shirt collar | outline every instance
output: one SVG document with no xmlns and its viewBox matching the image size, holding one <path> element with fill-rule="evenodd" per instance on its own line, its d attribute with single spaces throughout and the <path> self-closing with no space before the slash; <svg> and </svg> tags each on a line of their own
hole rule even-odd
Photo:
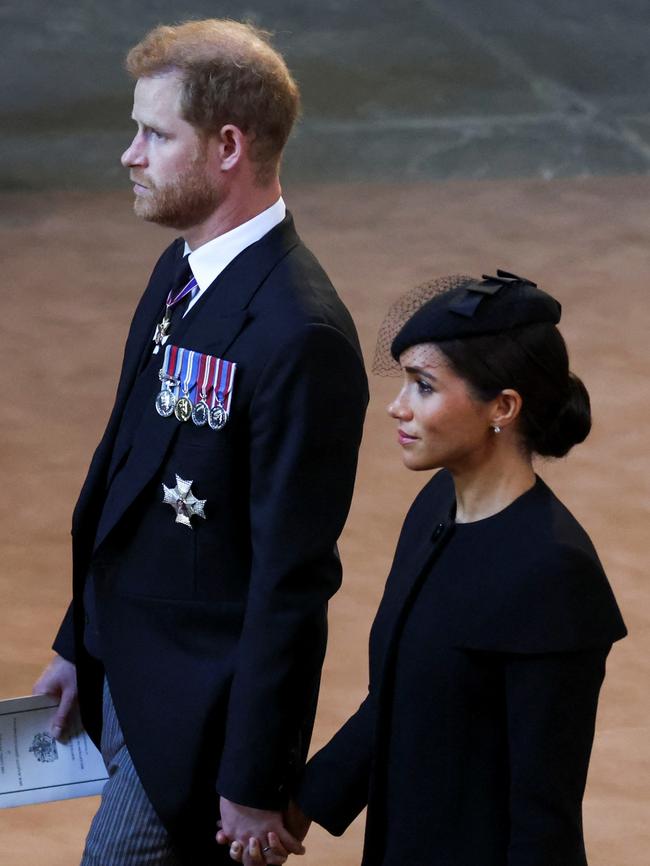
<svg viewBox="0 0 650 866">
<path fill-rule="evenodd" d="M 286 217 L 286 207 L 283 198 L 279 197 L 275 203 L 251 219 L 220 235 L 192 251 L 186 242 L 184 253 L 188 258 L 190 267 L 201 292 L 208 288 L 237 255 L 249 246 L 259 240 Z"/>
</svg>

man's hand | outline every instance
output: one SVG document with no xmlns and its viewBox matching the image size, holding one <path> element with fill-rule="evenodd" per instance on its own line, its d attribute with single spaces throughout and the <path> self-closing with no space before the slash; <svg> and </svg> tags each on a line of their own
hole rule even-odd
<svg viewBox="0 0 650 866">
<path fill-rule="evenodd" d="M 304 854 L 305 850 L 300 841 L 295 838 L 284 826 L 281 813 L 277 811 L 257 809 L 240 805 L 221 797 L 220 802 L 221 821 L 219 831 L 216 838 L 219 844 L 230 844 L 231 850 L 230 855 L 232 859 L 242 863 L 246 866 L 258 866 L 258 864 L 282 864 L 290 854 Z"/>
<path fill-rule="evenodd" d="M 36 695 L 45 694 L 50 695 L 59 699 L 59 704 L 51 724 L 51 733 L 56 739 L 60 739 L 66 730 L 70 713 L 77 699 L 77 682 L 75 665 L 60 656 L 56 655 L 33 686 L 32 694 Z"/>
</svg>

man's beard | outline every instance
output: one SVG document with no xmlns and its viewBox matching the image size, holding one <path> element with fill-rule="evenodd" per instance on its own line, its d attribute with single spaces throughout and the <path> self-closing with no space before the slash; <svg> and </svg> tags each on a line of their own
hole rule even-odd
<svg viewBox="0 0 650 866">
<path fill-rule="evenodd" d="M 163 187 L 149 187 L 149 196 L 136 196 L 134 203 L 134 213 L 143 219 L 178 230 L 185 230 L 202 223 L 216 210 L 221 200 L 219 190 L 212 185 L 206 175 L 203 162 L 198 155 L 185 172 L 172 183 Z"/>
</svg>

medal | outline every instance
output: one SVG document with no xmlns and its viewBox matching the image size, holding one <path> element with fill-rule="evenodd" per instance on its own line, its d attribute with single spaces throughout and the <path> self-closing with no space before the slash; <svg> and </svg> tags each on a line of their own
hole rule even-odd
<svg viewBox="0 0 650 866">
<path fill-rule="evenodd" d="M 184 395 L 177 401 L 173 410 L 176 417 L 179 421 L 184 422 L 188 421 L 192 415 L 193 406 L 189 397 Z"/>
<path fill-rule="evenodd" d="M 168 417 L 173 413 L 177 401 L 173 392 L 168 387 L 163 387 L 163 388 L 156 397 L 155 406 L 158 414 L 164 417 Z"/>
<path fill-rule="evenodd" d="M 191 415 L 192 422 L 197 426 L 203 426 L 207 423 L 210 410 L 206 401 L 203 397 L 200 401 L 195 404 L 192 410 Z"/>
<path fill-rule="evenodd" d="M 163 365 L 159 371 L 158 375 L 161 382 L 161 390 L 158 394 L 155 401 L 156 412 L 163 417 L 169 417 L 174 411 L 178 399 L 176 391 L 180 383 L 178 376 L 178 372 L 182 359 L 177 348 L 169 344 L 165 350 Z"/>
<path fill-rule="evenodd" d="M 208 419 L 210 408 L 207 402 L 206 395 L 206 390 L 210 372 L 211 364 L 211 360 L 210 356 L 202 354 L 199 357 L 199 361 L 197 379 L 197 387 L 199 399 L 192 409 L 192 422 L 197 426 L 204 426 L 208 423 Z"/>
<path fill-rule="evenodd" d="M 221 403 L 218 403 L 209 410 L 208 421 L 210 427 L 215 430 L 221 430 L 226 424 L 228 419 L 228 415 L 225 409 Z"/>
<path fill-rule="evenodd" d="M 176 513 L 175 522 L 180 523 L 192 529 L 191 518 L 197 516 L 206 519 L 204 508 L 206 500 L 200 500 L 195 497 L 191 489 L 193 482 L 190 480 L 185 480 L 176 475 L 176 487 L 172 489 L 167 487 L 164 483 L 162 484 L 164 493 L 163 504 L 167 504 L 171 506 Z"/>
<path fill-rule="evenodd" d="M 165 311 L 162 321 L 156 325 L 153 341 L 155 344 L 154 353 L 156 353 L 160 350 L 160 346 L 168 335 L 169 328 L 171 323 L 171 307 L 167 305 Z"/>
<path fill-rule="evenodd" d="M 171 322 L 171 318 L 172 308 L 177 304 L 198 286 L 196 279 L 192 275 L 189 281 L 175 295 L 171 289 L 167 296 L 165 304 L 165 311 L 161 322 L 156 325 L 153 341 L 155 345 L 153 352 L 158 353 L 161 346 L 167 338 Z"/>
<path fill-rule="evenodd" d="M 223 359 L 211 358 L 209 376 L 211 381 L 210 390 L 210 411 L 208 417 L 208 422 L 211 428 L 217 431 L 223 429 L 228 420 L 232 393 L 232 387 L 236 368 L 236 364 Z"/>
<path fill-rule="evenodd" d="M 193 405 L 189 395 L 190 390 L 196 383 L 193 379 L 193 373 L 196 366 L 197 353 L 190 350 L 180 349 L 178 351 L 181 356 L 181 366 L 180 379 L 182 383 L 182 395 L 178 400 L 174 408 L 174 413 L 177 419 L 182 422 L 188 421 L 192 416 Z"/>
<path fill-rule="evenodd" d="M 156 411 L 163 417 L 175 416 L 178 421 L 184 423 L 190 420 L 197 427 L 209 425 L 211 429 L 220 430 L 228 423 L 236 363 L 176 346 L 166 344 L 163 365 L 158 373 L 162 388 L 155 398 Z M 196 389 L 195 404 L 189 395 Z"/>
</svg>

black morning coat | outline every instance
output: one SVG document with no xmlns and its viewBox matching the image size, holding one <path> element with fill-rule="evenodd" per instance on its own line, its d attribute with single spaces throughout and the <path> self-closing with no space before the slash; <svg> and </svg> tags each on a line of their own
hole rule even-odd
<svg viewBox="0 0 650 866">
<path fill-rule="evenodd" d="M 130 754 L 145 788 L 183 860 L 192 866 L 229 861 L 227 850 L 215 844 L 219 795 L 254 808 L 282 808 L 287 802 L 287 786 L 304 762 L 311 734 L 326 640 L 326 605 L 342 580 L 336 544 L 349 510 L 368 394 L 360 347 L 352 319 L 317 261 L 300 241 L 290 216 L 234 259 L 185 317 L 172 320 L 170 343 L 237 362 L 229 419 L 221 431 L 158 415 L 155 406 L 162 355 L 151 356 L 154 327 L 161 319 L 172 273 L 183 255 L 183 241 L 178 239 L 161 255 L 133 318 L 112 415 L 92 462 L 73 516 L 73 602 L 54 644 L 55 650 L 77 664 L 82 719 L 95 743 L 100 738 L 102 681 L 105 671 Z M 174 489 L 176 475 L 192 482 L 193 495 L 205 501 L 205 521 L 194 516 L 191 528 L 175 522 L 175 511 L 163 501 L 163 484 Z M 84 583 L 92 570 L 102 665 L 84 647 Z M 121 424 L 133 432 L 118 437 Z"/>
<path fill-rule="evenodd" d="M 370 634 L 370 692 L 358 711 L 307 765 L 296 797 L 305 812 L 336 836 L 368 805 L 362 866 L 586 866 L 582 829 L 581 806 L 593 736 L 598 696 L 611 643 L 626 633 L 616 602 L 588 535 L 541 480 L 498 515 L 474 523 L 454 525 L 455 497 L 451 476 L 443 469 L 424 487 L 407 516 L 379 610 Z"/>
</svg>

